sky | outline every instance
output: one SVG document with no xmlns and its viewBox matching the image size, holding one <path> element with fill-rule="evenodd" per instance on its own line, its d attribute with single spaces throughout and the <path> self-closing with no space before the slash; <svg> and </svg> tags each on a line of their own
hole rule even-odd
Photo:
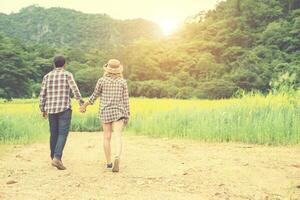
<svg viewBox="0 0 300 200">
<path fill-rule="evenodd" d="M 18 12 L 22 8 L 35 4 L 46 8 L 53 7 L 61 7 L 74 9 L 86 13 L 105 13 L 116 19 L 123 19 L 144 18 L 158 23 L 163 29 L 166 34 L 170 32 L 183 22 L 185 18 L 196 14 L 201 11 L 206 10 L 213 9 L 219 0 L 47 0 L 0 0 L 0 12 L 8 14 L 12 12 Z"/>
</svg>

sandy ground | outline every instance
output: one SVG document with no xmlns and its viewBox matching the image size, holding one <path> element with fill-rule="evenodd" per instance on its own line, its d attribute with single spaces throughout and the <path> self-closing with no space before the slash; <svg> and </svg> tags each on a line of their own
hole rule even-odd
<svg viewBox="0 0 300 200">
<path fill-rule="evenodd" d="M 68 169 L 64 171 L 59 171 L 50 166 L 48 143 L 44 143 L 25 146 L 15 146 L 0 158 L 0 200 L 55 200 L 59 199 L 66 200 L 84 200 L 113 199 L 135 200 L 152 199 L 174 200 L 179 199 L 191 200 L 208 199 L 256 199 L 260 200 L 283 199 L 300 199 L 300 165 L 300 147 L 270 147 L 240 144 L 220 144 L 204 143 L 184 140 L 152 139 L 141 137 L 128 136 L 124 137 L 124 150 L 121 162 L 121 171 L 117 174 L 103 171 L 103 165 L 102 138 L 100 134 L 92 133 L 72 133 L 65 148 L 64 162 Z"/>
</svg>

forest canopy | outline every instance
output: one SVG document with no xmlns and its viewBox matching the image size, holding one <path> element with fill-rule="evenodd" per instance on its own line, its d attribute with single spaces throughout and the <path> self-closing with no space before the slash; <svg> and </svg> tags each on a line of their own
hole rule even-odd
<svg viewBox="0 0 300 200">
<path fill-rule="evenodd" d="M 7 98 L 34 97 L 38 94 L 42 77 L 52 69 L 52 59 L 54 55 L 61 54 L 66 56 L 68 60 L 68 70 L 73 73 L 83 94 L 87 96 L 91 93 L 97 80 L 102 74 L 102 65 L 110 58 L 114 57 L 120 59 L 125 67 L 125 75 L 129 83 L 131 96 L 141 96 L 163 98 L 228 98 L 234 95 L 238 90 L 267 92 L 284 88 L 299 88 L 300 81 L 300 0 L 227 0 L 219 3 L 216 8 L 205 13 L 200 12 L 194 16 L 187 18 L 186 23 L 174 34 L 170 37 L 163 37 L 160 29 L 156 24 L 142 19 L 130 20 L 116 20 L 106 15 L 96 15 L 86 14 L 68 9 L 56 8 L 45 9 L 37 6 L 32 6 L 23 9 L 18 13 L 7 15 L 0 13 L 0 97 Z"/>
</svg>

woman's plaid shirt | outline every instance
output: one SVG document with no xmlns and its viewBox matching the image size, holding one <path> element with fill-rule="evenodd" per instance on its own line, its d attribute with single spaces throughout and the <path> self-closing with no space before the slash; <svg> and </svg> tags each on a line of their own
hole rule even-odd
<svg viewBox="0 0 300 200">
<path fill-rule="evenodd" d="M 103 76 L 105 77 L 100 78 L 97 83 L 95 89 L 93 93 L 89 99 L 89 104 L 93 104 L 100 95 L 100 101 L 99 116 L 103 123 L 109 123 L 118 120 L 122 118 L 129 118 L 130 113 L 129 108 L 129 99 L 127 83 L 123 78 L 116 78 L 107 76 Z"/>
<path fill-rule="evenodd" d="M 71 102 L 70 91 L 71 89 L 75 97 L 79 102 L 80 106 L 84 103 L 79 90 L 75 81 L 74 80 L 72 73 L 67 71 L 62 68 L 56 68 L 44 76 L 41 89 L 40 96 L 40 108 L 41 112 L 47 112 L 50 114 L 62 112 L 70 108 L 71 108 Z"/>
</svg>

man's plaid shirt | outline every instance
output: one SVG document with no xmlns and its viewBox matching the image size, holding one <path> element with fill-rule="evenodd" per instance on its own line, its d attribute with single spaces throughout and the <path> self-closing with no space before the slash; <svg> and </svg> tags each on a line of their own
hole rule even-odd
<svg viewBox="0 0 300 200">
<path fill-rule="evenodd" d="M 129 99 L 127 83 L 125 79 L 121 78 L 116 78 L 105 76 L 98 80 L 97 84 L 93 93 L 89 99 L 89 104 L 93 104 L 100 95 L 100 101 L 99 116 L 103 123 L 109 123 L 118 120 L 122 118 L 129 118 L 130 113 L 129 108 Z"/>
<path fill-rule="evenodd" d="M 40 96 L 40 108 L 41 112 L 47 112 L 51 114 L 62 112 L 70 108 L 71 108 L 70 90 L 72 90 L 75 97 L 79 102 L 81 106 L 84 102 L 82 99 L 80 92 L 73 77 L 72 73 L 67 71 L 62 68 L 56 68 L 44 76 L 41 89 Z"/>
</svg>

